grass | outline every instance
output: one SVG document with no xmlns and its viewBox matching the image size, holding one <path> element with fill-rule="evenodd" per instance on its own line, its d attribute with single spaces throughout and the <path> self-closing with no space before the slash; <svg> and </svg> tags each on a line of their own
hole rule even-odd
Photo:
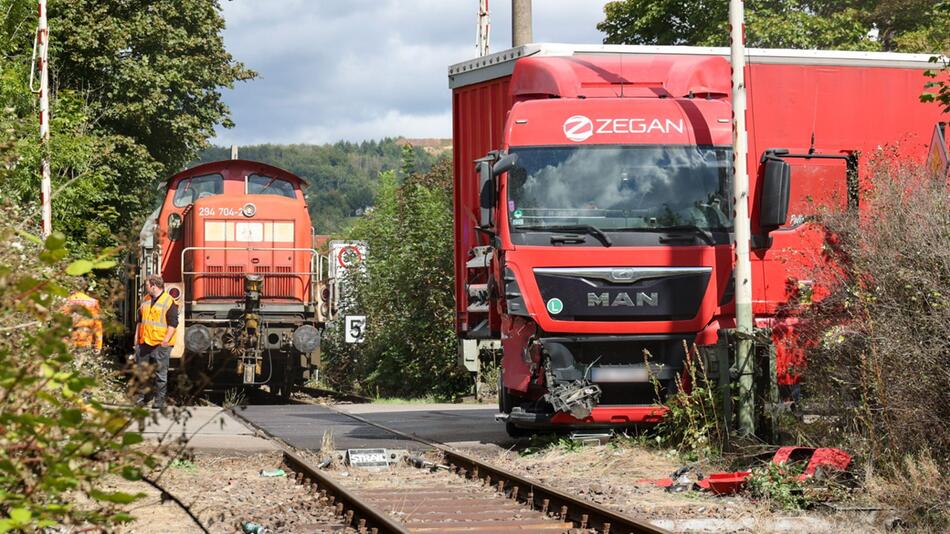
<svg viewBox="0 0 950 534">
<path fill-rule="evenodd" d="M 573 453 L 583 451 L 587 445 L 578 440 L 552 434 L 538 434 L 531 437 L 527 446 L 519 451 L 520 456 L 530 456 L 542 454 L 555 451 L 567 453 Z"/>
<path fill-rule="evenodd" d="M 180 470 L 189 471 L 193 471 L 197 469 L 197 466 L 191 460 L 179 458 L 172 461 L 170 465 L 171 468 Z"/>
<path fill-rule="evenodd" d="M 245 406 L 247 403 L 247 399 L 243 389 L 235 388 L 226 391 L 222 404 L 223 409 L 228 409 L 240 406 Z"/>
<path fill-rule="evenodd" d="M 445 399 L 440 399 L 434 396 L 425 396 L 427 397 L 415 398 L 387 397 L 377 397 L 373 399 L 373 404 L 429 404 L 446 402 Z"/>
</svg>

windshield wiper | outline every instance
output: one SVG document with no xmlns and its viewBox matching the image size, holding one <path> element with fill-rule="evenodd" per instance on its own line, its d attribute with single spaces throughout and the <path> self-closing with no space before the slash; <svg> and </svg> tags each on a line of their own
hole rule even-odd
<svg viewBox="0 0 950 534">
<path fill-rule="evenodd" d="M 654 227 L 628 227 L 612 229 L 613 231 L 626 232 L 660 233 L 671 232 L 679 232 L 688 231 L 701 238 L 709 245 L 715 244 L 712 234 L 707 230 L 696 225 L 688 224 L 686 225 L 681 225 Z"/>
<path fill-rule="evenodd" d="M 684 225 L 680 225 L 660 227 L 654 229 L 658 231 L 668 231 L 672 232 L 683 231 L 687 231 L 691 232 L 695 235 L 701 237 L 708 245 L 714 245 L 715 243 L 713 236 L 709 231 L 693 224 L 688 224 Z"/>
<path fill-rule="evenodd" d="M 595 226 L 591 225 L 557 225 L 553 226 L 543 225 L 525 226 L 516 227 L 520 230 L 550 231 L 555 232 L 579 232 L 591 235 L 600 241 L 605 247 L 609 247 L 613 245 L 611 238 L 601 230 Z"/>
</svg>

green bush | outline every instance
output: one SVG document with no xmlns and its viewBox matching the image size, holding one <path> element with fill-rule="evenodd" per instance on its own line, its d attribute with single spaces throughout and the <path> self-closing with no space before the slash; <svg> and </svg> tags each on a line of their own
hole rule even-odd
<svg viewBox="0 0 950 534">
<path fill-rule="evenodd" d="M 812 274 L 816 287 L 830 288 L 828 297 L 801 310 L 806 321 L 802 329 L 809 350 L 804 384 L 805 410 L 819 415 L 797 429 L 808 441 L 844 448 L 853 454 L 860 471 L 908 488 L 880 493 L 884 499 L 915 494 L 933 503 L 922 523 L 939 522 L 939 531 L 950 524 L 950 509 L 946 497 L 946 487 L 931 484 L 950 477 L 950 372 L 950 336 L 946 335 L 950 316 L 950 192 L 945 176 L 934 176 L 930 169 L 886 153 L 870 165 L 873 172 L 861 195 L 862 213 L 823 213 L 818 220 L 828 231 L 819 271 Z M 924 471 L 905 469 L 909 462 L 929 465 L 929 481 L 914 479 Z"/>
<path fill-rule="evenodd" d="M 367 272 L 355 281 L 354 304 L 348 313 L 367 315 L 367 331 L 364 344 L 344 345 L 341 324 L 331 324 L 324 335 L 325 376 L 332 387 L 357 390 L 372 396 L 419 397 L 430 395 L 445 399 L 452 399 L 469 387 L 467 377 L 456 364 L 457 343 L 454 326 L 454 292 L 451 163 L 443 161 L 424 174 L 411 174 L 399 185 L 395 173 L 383 173 L 380 178 L 380 190 L 375 208 L 356 223 L 347 237 L 364 241 L 368 244 Z"/>
<path fill-rule="evenodd" d="M 753 469 L 746 481 L 745 491 L 751 498 L 766 501 L 774 508 L 788 510 L 799 510 L 807 507 L 810 503 L 805 491 L 805 482 L 798 480 L 798 476 L 803 472 L 804 466 L 797 464 L 786 464 L 780 465 L 770 462 Z"/>
<path fill-rule="evenodd" d="M 669 411 L 663 420 L 658 426 L 656 439 L 659 445 L 673 447 L 689 460 L 706 459 L 719 456 L 727 439 L 715 386 L 708 379 L 702 358 L 694 344 L 691 351 L 684 342 L 683 348 L 687 353 L 686 363 L 688 384 L 678 375 L 676 379 L 676 392 L 668 396 L 665 404 Z M 660 395 L 660 382 L 651 376 L 658 395 Z M 646 361 L 650 360 L 647 353 Z"/>
<path fill-rule="evenodd" d="M 131 519 L 124 506 L 136 500 L 139 495 L 101 490 L 103 477 L 114 475 L 137 481 L 155 462 L 146 449 L 136 447 L 144 438 L 127 428 L 133 418 L 145 415 L 141 410 L 105 406 L 91 395 L 96 383 L 87 370 L 79 367 L 65 340 L 73 319 L 61 309 L 62 298 L 70 291 L 67 273 L 81 276 L 96 268 L 111 268 L 115 262 L 106 258 L 74 261 L 64 268 L 65 237 L 57 232 L 44 242 L 16 228 L 19 213 L 9 209 L 0 210 L 0 239 L 5 245 L 0 253 L 0 531 L 27 530 L 63 524 L 107 527 Z"/>
</svg>

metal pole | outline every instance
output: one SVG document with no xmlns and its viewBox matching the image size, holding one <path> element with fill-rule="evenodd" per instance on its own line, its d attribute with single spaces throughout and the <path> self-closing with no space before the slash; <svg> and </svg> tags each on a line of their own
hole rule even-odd
<svg viewBox="0 0 950 534">
<path fill-rule="evenodd" d="M 477 38 L 476 45 L 479 57 L 486 56 L 490 54 L 490 27 L 489 4 L 489 0 L 480 0 L 479 4 L 479 9 L 477 25 Z"/>
<path fill-rule="evenodd" d="M 51 209 L 51 184 L 49 150 L 50 127 L 49 122 L 49 88 L 48 65 L 48 45 L 49 37 L 46 8 L 48 0 L 38 0 L 38 15 L 39 19 L 37 33 L 38 59 L 37 65 L 40 75 L 40 135 L 41 161 L 41 170 L 42 232 L 44 237 L 48 237 L 52 232 Z"/>
<path fill-rule="evenodd" d="M 532 29 L 532 7 L 531 0 L 512 0 L 512 47 L 518 47 L 533 42 Z"/>
<path fill-rule="evenodd" d="M 749 210 L 748 141 L 746 127 L 746 89 L 744 72 L 745 64 L 744 31 L 744 8 L 742 0 L 731 0 L 729 11 L 731 50 L 734 163 L 734 204 L 736 245 L 735 290 L 737 330 L 736 355 L 736 365 L 739 373 L 738 408 L 738 425 L 740 435 L 754 435 L 753 361 L 751 336 L 753 331 L 751 266 L 750 261 L 750 231 Z"/>
<path fill-rule="evenodd" d="M 233 160 L 239 159 L 239 150 L 238 145 L 234 144 L 230 146 L 230 159 Z"/>
</svg>

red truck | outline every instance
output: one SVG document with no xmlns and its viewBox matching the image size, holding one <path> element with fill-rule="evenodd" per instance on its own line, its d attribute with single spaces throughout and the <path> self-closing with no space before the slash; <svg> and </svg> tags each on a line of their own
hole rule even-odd
<svg viewBox="0 0 950 534">
<path fill-rule="evenodd" d="M 729 50 L 724 48 L 594 45 L 531 44 L 451 66 L 448 73 L 453 96 L 453 119 L 456 303 L 461 358 L 473 364 L 482 350 L 501 350 L 499 417 L 512 435 L 550 427 L 591 428 L 657 422 L 665 415 L 664 398 L 675 391 L 687 358 L 685 345 L 697 345 L 710 371 L 722 381 L 730 376 L 730 340 L 735 340 L 733 189 Z M 808 289 L 824 236 L 808 219 L 820 207 L 859 210 L 861 186 L 872 154 L 888 145 L 905 157 L 923 158 L 941 118 L 939 107 L 920 102 L 929 56 L 886 53 L 749 49 L 747 53 L 748 119 L 753 302 L 756 327 L 767 334 L 758 352 L 773 355 L 774 379 L 787 397 L 795 395 L 804 356 L 795 341 L 796 317 L 781 310 Z"/>
</svg>

